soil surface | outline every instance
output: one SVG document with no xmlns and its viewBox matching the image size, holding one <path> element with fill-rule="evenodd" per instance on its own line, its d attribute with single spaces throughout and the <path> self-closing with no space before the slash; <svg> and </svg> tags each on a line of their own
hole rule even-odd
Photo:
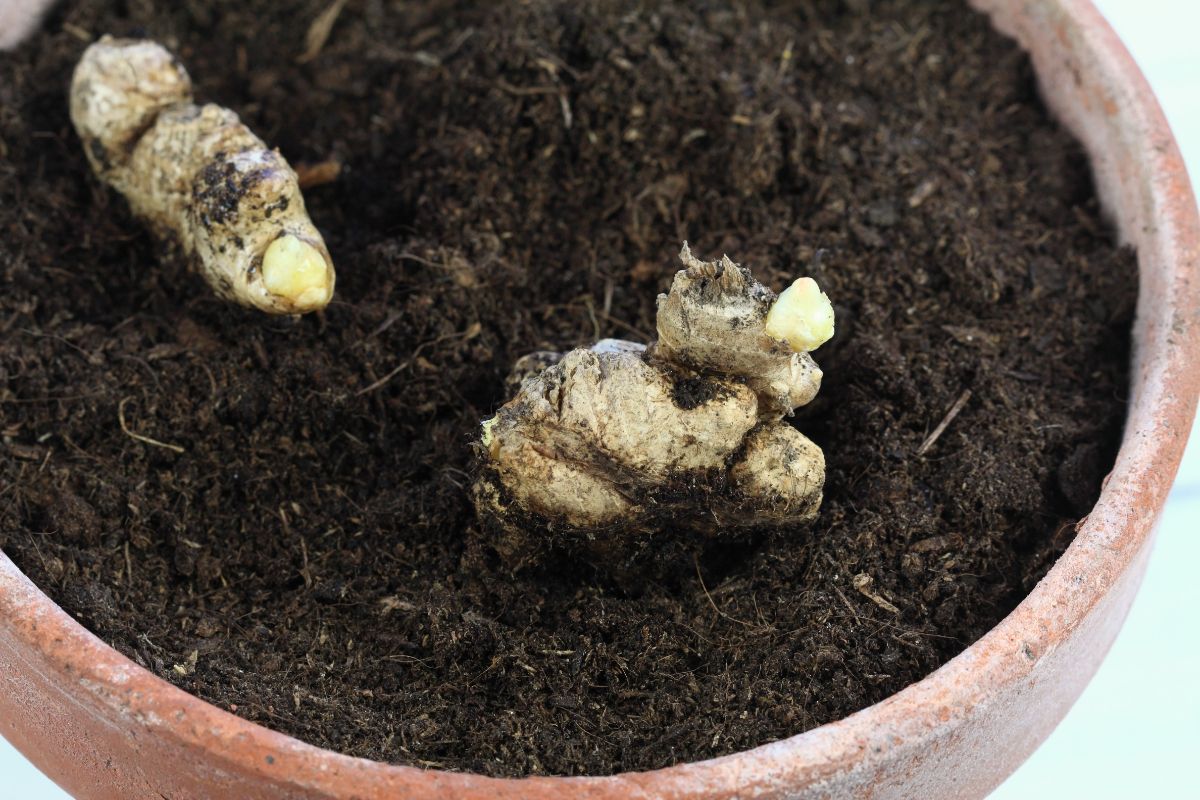
<svg viewBox="0 0 1200 800">
<path fill-rule="evenodd" d="M 1040 107 L 1028 61 L 981 18 L 950 2 L 697 2 L 349 2 L 316 57 L 297 62 L 325 0 L 291 6 L 271 0 L 167 4 L 63 3 L 40 36 L 0 61 L 0 547 L 53 598 L 106 641 L 172 683 L 245 717 L 320 745 L 363 757 L 495 774 L 605 774 L 721 755 L 795 734 L 877 702 L 944 663 L 1009 613 L 1069 542 L 1114 456 L 1123 417 L 1136 264 L 1103 224 L 1080 147 Z M 505 400 L 504 375 L 520 355 L 617 336 L 646 342 L 684 238 L 702 258 L 728 253 L 777 290 L 798 274 L 813 274 L 838 305 L 838 338 L 815 354 L 827 377 L 821 396 L 794 421 L 824 448 L 829 467 L 825 505 L 814 526 L 709 552 L 631 594 L 572 558 L 509 575 L 476 526 L 469 498 L 477 423 Z M 67 117 L 66 85 L 86 41 L 104 32 L 153 35 L 178 50 L 202 98 L 231 106 L 294 163 L 341 162 L 340 176 L 305 193 L 339 269 L 338 296 L 324 315 L 289 321 L 222 304 L 131 217 L 124 201 L 92 177 Z M 954 407 L 961 409 L 931 445 L 927 440 Z"/>
</svg>

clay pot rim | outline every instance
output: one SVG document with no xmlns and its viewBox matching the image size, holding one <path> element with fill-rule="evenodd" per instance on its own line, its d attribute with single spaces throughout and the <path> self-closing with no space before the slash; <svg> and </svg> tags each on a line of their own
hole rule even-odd
<svg viewBox="0 0 1200 800">
<path fill-rule="evenodd" d="M 372 762 L 319 748 L 230 714 L 160 679 L 103 643 L 57 606 L 0 553 L 0 613 L 13 621 L 14 634 L 55 669 L 91 692 L 97 707 L 79 709 L 99 717 L 131 716 L 153 735 L 171 738 L 183 748 L 202 753 L 230 772 L 261 774 L 319 794 L 378 797 L 401 788 L 434 796 L 482 789 L 508 797 L 559 791 L 616 797 L 655 795 L 695 797 L 749 790 L 754 795 L 821 783 L 897 748 L 921 748 L 1003 687 L 1029 679 L 1041 658 L 1063 640 L 1101 599 L 1149 537 L 1169 490 L 1191 427 L 1200 381 L 1200 337 L 1200 280 L 1194 280 L 1200 260 L 1200 219 L 1182 158 L 1152 91 L 1123 44 L 1089 0 L 1057 0 L 1068 26 L 1098 58 L 1104 86 L 1112 90 L 1110 116 L 1119 115 L 1144 144 L 1156 241 L 1162 244 L 1165 266 L 1151 265 L 1164 273 L 1167 320 L 1151 326 L 1141 297 L 1135 337 L 1141 347 L 1131 380 L 1135 387 L 1127 428 L 1115 466 L 1092 513 L 1078 526 L 1076 538 L 1052 569 L 1019 606 L 986 635 L 935 672 L 877 704 L 839 720 L 780 741 L 719 758 L 609 777 L 500 779 Z"/>
</svg>

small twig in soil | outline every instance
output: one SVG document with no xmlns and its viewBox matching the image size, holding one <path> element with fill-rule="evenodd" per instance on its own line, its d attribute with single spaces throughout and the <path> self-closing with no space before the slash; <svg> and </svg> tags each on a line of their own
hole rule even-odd
<svg viewBox="0 0 1200 800">
<path fill-rule="evenodd" d="M 643 343 L 651 341 L 654 337 L 650 334 L 607 313 L 602 312 L 598 315 L 603 320 L 639 337 Z"/>
<path fill-rule="evenodd" d="M 716 604 L 705 584 L 697 558 L 693 557 L 693 561 L 698 579 L 702 589 L 709 603 L 715 612 L 721 617 L 744 626 L 751 629 L 756 629 L 755 625 L 733 617 L 720 609 Z"/>
<path fill-rule="evenodd" d="M 67 402 L 80 400 L 91 399 L 102 396 L 104 393 L 99 391 L 84 394 L 55 396 L 36 397 L 26 398 L 0 398 L 0 404 L 22 405 L 61 402 Z"/>
<path fill-rule="evenodd" d="M 916 451 L 917 457 L 925 454 L 941 436 L 950 424 L 961 411 L 972 395 L 972 391 L 968 389 L 964 391 L 956 401 L 942 420 Z"/>
<path fill-rule="evenodd" d="M 314 584 L 309 565 L 309 559 L 307 545 L 305 540 L 302 536 L 300 540 L 302 555 L 302 568 L 300 572 L 305 584 L 306 589 L 311 590 Z"/>
<path fill-rule="evenodd" d="M 28 329 L 18 329 L 18 332 L 34 337 L 48 339 L 60 342 L 71 348 L 81 355 L 87 363 L 94 366 L 100 363 L 99 358 L 96 354 L 90 353 L 61 335 L 45 333 L 39 331 Z"/>
<path fill-rule="evenodd" d="M 468 340 L 474 339 L 482 330 L 480 323 L 474 322 L 464 331 L 444 335 L 434 340 L 421 343 L 413 352 L 411 357 L 394 368 L 381 378 L 356 392 L 355 396 L 362 396 L 378 389 L 385 385 L 399 373 L 416 361 L 418 357 L 426 347 L 438 344 L 459 337 L 464 337 Z"/>
<path fill-rule="evenodd" d="M 170 450 L 181 454 L 185 452 L 185 448 L 181 446 L 164 442 L 136 433 L 129 428 L 125 418 L 124 408 L 134 398 L 130 397 L 126 397 L 119 402 L 118 409 L 118 417 L 120 426 L 123 433 L 136 440 L 146 444 Z"/>
<path fill-rule="evenodd" d="M 299 187 L 304 190 L 334 182 L 339 177 L 342 167 L 341 163 L 335 159 L 328 159 L 323 161 L 314 163 L 298 163 L 295 168 Z"/>
<path fill-rule="evenodd" d="M 297 63 L 307 63 L 318 56 L 329 38 L 337 19 L 346 3 L 346 0 L 336 0 L 320 13 L 310 26 L 306 35 L 306 50 L 296 59 Z"/>
<path fill-rule="evenodd" d="M 901 613 L 899 608 L 887 600 L 878 593 L 872 589 L 874 582 L 872 577 L 864 573 L 861 573 L 854 576 L 852 584 L 855 589 L 882 609 L 896 615 Z"/>
<path fill-rule="evenodd" d="M 838 586 L 833 585 L 833 589 L 850 612 L 856 623 L 861 624 L 861 620 L 855 608 Z"/>
<path fill-rule="evenodd" d="M 496 80 L 496 86 L 505 92 L 517 96 L 528 96 L 546 94 L 560 94 L 562 90 L 556 86 L 536 86 L 524 87 L 516 86 L 503 79 Z"/>
</svg>

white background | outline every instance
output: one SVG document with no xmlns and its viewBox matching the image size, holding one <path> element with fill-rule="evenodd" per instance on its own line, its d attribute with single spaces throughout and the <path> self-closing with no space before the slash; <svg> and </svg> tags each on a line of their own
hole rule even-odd
<svg viewBox="0 0 1200 800">
<path fill-rule="evenodd" d="M 992 800 L 1070 800 L 1077 798 L 1126 800 L 1133 797 L 1200 798 L 1200 779 L 1196 770 L 1200 754 L 1200 597 L 1200 438 L 1194 431 L 1189 450 L 1162 519 L 1159 539 L 1145 582 L 1121 634 L 1098 674 L 1062 724 L 1028 762 L 992 795 Z M 1200 45 L 1195 44 L 1200 25 L 1200 4 L 1184 0 L 1096 0 L 1149 78 L 1184 151 L 1191 175 L 1200 177 Z M 0 737 L 0 795 L 25 800 L 57 800 L 67 797 Z"/>
<path fill-rule="evenodd" d="M 993 793 L 992 800 L 1053 800 L 1154 798 L 1164 800 L 1200 799 L 1200 633 L 1200 582 L 1195 571 L 1200 568 L 1200 428 L 1194 428 L 1185 458 L 1162 519 L 1158 540 L 1144 583 L 1123 630 L 1091 684 L 1051 737 L 1009 780 Z M 1200 185 L 1200 47 L 1196 39 L 1200 26 L 1200 4 L 1190 0 L 1094 0 L 1126 44 L 1151 83 L 1183 151 L 1191 176 Z"/>
</svg>

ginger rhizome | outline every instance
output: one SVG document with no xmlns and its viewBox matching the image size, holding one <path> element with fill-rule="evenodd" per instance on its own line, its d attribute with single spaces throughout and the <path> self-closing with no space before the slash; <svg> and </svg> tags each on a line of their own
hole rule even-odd
<svg viewBox="0 0 1200 800">
<path fill-rule="evenodd" d="M 295 172 L 277 151 L 268 148 L 232 111 L 213 104 L 197 105 L 192 100 L 191 80 L 183 67 L 163 46 L 148 40 L 115 39 L 106 35 L 86 50 L 74 73 L 70 93 L 70 114 L 95 173 L 125 196 L 135 214 L 161 237 L 175 241 L 220 297 L 273 314 L 299 314 L 326 307 L 334 292 L 335 274 L 326 245 L 308 216 Z"/>
<path fill-rule="evenodd" d="M 473 490 L 478 514 L 507 534 L 519 535 L 540 523 L 603 545 L 605 538 L 647 534 L 668 525 L 705 529 L 785 526 L 812 520 L 821 504 L 825 461 L 820 448 L 785 420 L 796 407 L 812 402 L 823 375 L 809 353 L 834 335 L 834 312 L 828 299 L 810 278 L 801 278 L 778 297 L 726 256 L 716 263 L 696 260 L 685 243 L 680 257 L 685 269 L 677 273 L 668 294 L 658 296 L 657 341 L 648 346 L 613 339 L 563 354 L 535 353 L 518 361 L 509 385 L 518 385 L 515 396 L 481 427 L 483 471 Z"/>
</svg>

